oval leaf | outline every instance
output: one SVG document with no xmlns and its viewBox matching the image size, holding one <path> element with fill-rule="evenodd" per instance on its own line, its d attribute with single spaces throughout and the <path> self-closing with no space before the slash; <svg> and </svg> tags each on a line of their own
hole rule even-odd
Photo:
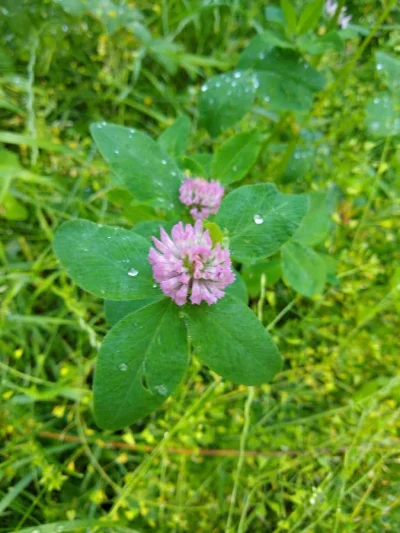
<svg viewBox="0 0 400 533">
<path fill-rule="evenodd" d="M 224 184 L 230 184 L 243 179 L 255 162 L 260 151 L 261 145 L 261 134 L 255 130 L 254 131 L 241 133 L 230 138 L 222 144 L 220 148 L 216 153 L 212 161 L 212 174 L 213 178 L 218 180 Z"/>
<path fill-rule="evenodd" d="M 282 246 L 282 264 L 283 276 L 291 287 L 304 296 L 311 297 L 317 294 L 321 294 L 323 290 L 326 279 L 326 268 L 325 263 L 321 257 L 310 248 L 298 242 L 291 241 Z"/>
<path fill-rule="evenodd" d="M 53 246 L 56 255 L 71 277 L 80 287 L 93 294 L 102 298 L 121 300 L 140 299 L 157 296 L 159 290 L 153 288 L 154 282 L 150 265 L 147 258 L 150 244 L 145 238 L 131 231 L 116 227 L 104 226 L 85 220 L 75 220 L 64 223 L 56 232 Z"/>
<path fill-rule="evenodd" d="M 248 294 L 247 287 L 244 281 L 240 275 L 236 270 L 235 272 L 235 278 L 234 282 L 225 289 L 224 293 L 234 297 L 245 303 L 247 306 L 248 302 Z"/>
<path fill-rule="evenodd" d="M 182 115 L 168 128 L 162 133 L 158 140 L 158 143 L 164 151 L 175 157 L 179 156 L 185 153 L 188 144 L 191 125 L 190 119 L 186 115 Z"/>
<path fill-rule="evenodd" d="M 368 102 L 365 109 L 366 111 L 366 117 L 365 122 L 370 135 L 374 137 L 382 137 L 398 135 L 400 132 L 400 101 L 396 102 L 390 94 L 386 93 L 378 93 L 375 97 Z"/>
<path fill-rule="evenodd" d="M 220 132 L 232 126 L 242 118 L 251 108 L 254 98 L 255 85 L 252 72 L 238 71 L 211 77 L 202 87 L 199 102 L 200 123 L 204 126 L 213 137 L 219 135 Z"/>
<path fill-rule="evenodd" d="M 181 181 L 181 173 L 174 160 L 152 139 L 147 135 L 134 129 L 112 124 L 96 123 L 91 125 L 91 132 L 98 148 L 104 158 L 118 177 L 122 180 L 125 187 L 140 201 L 149 201 L 156 205 L 170 209 L 179 207 L 178 192 Z"/>
<path fill-rule="evenodd" d="M 146 221 L 138 222 L 131 231 L 133 231 L 138 234 L 146 238 L 153 244 L 152 238 L 153 236 L 159 238 L 160 234 L 160 228 L 163 228 L 168 234 L 171 230 L 174 224 L 173 222 L 154 220 Z"/>
<path fill-rule="evenodd" d="M 326 238 L 330 231 L 332 226 L 331 214 L 334 207 L 334 200 L 331 195 L 321 192 L 313 192 L 308 195 L 310 199 L 310 207 L 300 226 L 294 236 L 295 240 L 309 246 L 315 245 L 321 242 Z"/>
<path fill-rule="evenodd" d="M 281 358 L 278 350 L 270 336 L 251 310 L 243 303 L 237 299 L 227 295 L 216 304 L 209 306 L 204 305 L 187 307 L 187 323 L 195 354 L 208 366 L 223 377 L 237 384 L 256 385 L 270 381 L 281 368 Z"/>
<path fill-rule="evenodd" d="M 299 226 L 308 209 L 308 199 L 306 195 L 291 195 L 280 193 L 273 184 L 259 184 L 240 187 L 227 195 L 223 201 L 215 220 L 221 228 L 229 231 L 231 253 L 234 258 L 243 262 L 255 260 L 267 257 L 278 251 L 283 244 L 290 239 Z"/>
<path fill-rule="evenodd" d="M 161 295 L 157 298 L 150 298 L 139 300 L 132 300 L 124 301 L 104 300 L 104 306 L 105 318 L 108 324 L 112 326 L 118 322 L 123 318 L 131 313 L 159 300 L 162 296 Z"/>
<path fill-rule="evenodd" d="M 185 327 L 178 315 L 178 308 L 172 300 L 165 299 L 131 313 L 116 324 L 105 338 L 100 349 L 94 377 L 94 410 L 96 422 L 101 428 L 118 429 L 131 424 L 154 410 L 165 401 L 168 396 L 172 394 L 184 375 L 188 360 L 187 336 Z"/>
<path fill-rule="evenodd" d="M 400 98 L 400 85 L 399 81 L 400 77 L 400 60 L 392 55 L 381 51 L 377 51 L 376 56 L 377 70 L 384 73 L 383 74 L 386 80 L 388 86 L 396 97 L 396 98 Z"/>
</svg>

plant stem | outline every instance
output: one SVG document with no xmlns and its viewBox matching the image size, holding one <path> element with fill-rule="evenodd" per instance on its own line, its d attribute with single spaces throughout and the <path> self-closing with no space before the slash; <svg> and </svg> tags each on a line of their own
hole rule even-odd
<svg viewBox="0 0 400 533">
<path fill-rule="evenodd" d="M 230 533 L 233 513 L 235 507 L 241 471 L 243 466 L 245 455 L 245 451 L 246 441 L 249 429 L 250 423 L 250 416 L 251 406 L 254 399 L 254 387 L 248 387 L 248 394 L 245 405 L 244 410 L 244 424 L 240 440 L 240 450 L 239 457 L 237 465 L 234 486 L 232 492 L 230 506 L 229 510 L 228 517 L 225 529 L 225 533 Z"/>
<path fill-rule="evenodd" d="M 27 108 L 28 118 L 27 127 L 32 140 L 37 138 L 36 122 L 34 108 L 34 87 L 35 75 L 34 71 L 37 57 L 36 52 L 38 46 L 39 40 L 37 35 L 33 35 L 30 50 L 30 55 L 27 70 Z M 31 152 L 31 165 L 35 167 L 38 157 L 38 147 L 33 144 Z"/>
</svg>

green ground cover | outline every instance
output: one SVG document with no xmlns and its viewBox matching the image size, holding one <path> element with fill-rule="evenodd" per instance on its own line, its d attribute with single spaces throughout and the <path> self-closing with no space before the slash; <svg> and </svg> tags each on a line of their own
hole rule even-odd
<svg viewBox="0 0 400 533">
<path fill-rule="evenodd" d="M 66 531 L 121 532 L 379 532 L 400 530 L 399 396 L 400 380 L 398 370 L 399 322 L 400 108 L 400 11 L 395 2 L 364 0 L 347 4 L 353 23 L 345 30 L 335 32 L 335 22 L 322 15 L 308 34 L 298 25 L 304 2 L 295 5 L 297 26 L 288 30 L 288 2 L 282 2 L 286 16 L 281 34 L 279 3 L 255 1 L 207 2 L 184 0 L 126 2 L 63 0 L 3 0 L 0 7 L 0 321 L 0 530 L 45 533 Z M 159 212 L 134 200 L 116 181 L 97 150 L 88 130 L 91 122 L 106 121 L 140 129 L 158 138 L 182 112 L 191 118 L 192 125 L 187 154 L 212 153 L 234 134 L 257 128 L 262 134 L 261 152 L 243 183 L 273 182 L 285 193 L 325 192 L 332 212 L 314 227 L 324 238 L 309 241 L 326 264 L 327 280 L 322 293 L 309 297 L 296 292 L 276 261 L 245 266 L 241 273 L 248 286 L 250 305 L 275 339 L 284 358 L 284 368 L 270 384 L 249 388 L 224 381 L 193 357 L 184 382 L 160 409 L 121 431 L 99 430 L 93 419 L 91 390 L 96 353 L 107 329 L 102 301 L 76 287 L 58 263 L 51 246 L 60 223 L 77 217 L 130 228 L 140 221 L 157 219 Z M 275 51 L 294 47 L 326 80 L 321 88 L 294 76 L 294 66 L 277 59 L 265 82 L 265 93 L 238 122 L 212 138 L 199 121 L 200 90 L 211 76 L 236 69 L 241 54 L 258 32 Z M 299 252 L 286 250 L 287 262 Z"/>
</svg>

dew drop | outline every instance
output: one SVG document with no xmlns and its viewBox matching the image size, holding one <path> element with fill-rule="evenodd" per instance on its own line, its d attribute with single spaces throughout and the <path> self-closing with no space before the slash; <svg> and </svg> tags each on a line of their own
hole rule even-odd
<svg viewBox="0 0 400 533">
<path fill-rule="evenodd" d="M 163 396 L 166 396 L 168 393 L 168 388 L 164 385 L 158 385 L 160 386 L 156 386 L 155 389 L 157 393 Z"/>
<path fill-rule="evenodd" d="M 378 71 L 383 70 L 383 65 L 379 63 L 378 63 L 376 67 Z"/>
<path fill-rule="evenodd" d="M 157 288 L 157 284 L 155 282 L 152 287 L 155 288 Z"/>
<path fill-rule="evenodd" d="M 238 79 L 239 78 L 241 77 L 241 72 L 237 71 L 238 72 L 234 72 L 234 78 Z"/>
<path fill-rule="evenodd" d="M 168 164 L 166 163 L 168 162 L 164 159 L 160 161 L 162 162 L 161 163 L 164 165 Z"/>
<path fill-rule="evenodd" d="M 260 85 L 260 83 L 258 77 L 255 75 L 253 78 L 253 85 L 254 89 L 258 89 Z"/>
<path fill-rule="evenodd" d="M 259 225 L 263 224 L 264 220 L 262 216 L 258 214 L 256 214 L 253 216 L 253 220 L 255 224 Z"/>
<path fill-rule="evenodd" d="M 69 27 L 67 27 L 69 26 L 65 24 L 63 25 L 62 26 L 62 31 L 64 32 L 68 32 Z"/>
<path fill-rule="evenodd" d="M 202 93 L 203 92 L 207 91 L 208 87 L 205 83 L 201 88 Z"/>
<path fill-rule="evenodd" d="M 128 271 L 128 275 L 132 277 L 134 277 L 138 275 L 138 270 L 134 268 L 132 268 Z"/>
<path fill-rule="evenodd" d="M 124 372 L 127 371 L 128 367 L 126 363 L 121 363 L 119 366 L 120 371 Z"/>
<path fill-rule="evenodd" d="M 114 152 L 114 154 L 118 155 L 119 153 L 119 149 L 115 149 Z"/>
</svg>

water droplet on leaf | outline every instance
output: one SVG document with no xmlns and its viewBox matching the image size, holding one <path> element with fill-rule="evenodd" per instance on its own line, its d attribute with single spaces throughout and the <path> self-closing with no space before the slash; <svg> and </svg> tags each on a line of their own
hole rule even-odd
<svg viewBox="0 0 400 533">
<path fill-rule="evenodd" d="M 128 271 L 128 275 L 132 277 L 134 277 L 138 275 L 138 270 L 134 268 L 132 268 Z"/>
<path fill-rule="evenodd" d="M 255 214 L 253 217 L 254 223 L 258 225 L 259 225 L 263 224 L 264 220 L 262 216 L 258 214 Z"/>
<path fill-rule="evenodd" d="M 126 363 L 121 363 L 119 366 L 120 371 L 124 372 L 127 371 L 128 367 Z"/>
<path fill-rule="evenodd" d="M 166 396 L 168 393 L 168 388 L 164 385 L 158 385 L 160 386 L 156 386 L 155 389 L 157 393 L 163 396 Z"/>
</svg>

